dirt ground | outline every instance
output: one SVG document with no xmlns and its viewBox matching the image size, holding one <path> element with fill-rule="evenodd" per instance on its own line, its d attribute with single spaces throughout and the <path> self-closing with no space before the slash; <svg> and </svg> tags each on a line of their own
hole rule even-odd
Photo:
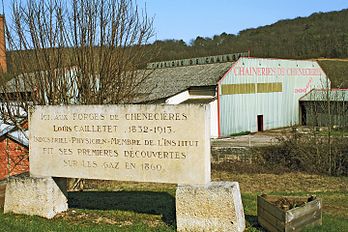
<svg viewBox="0 0 348 232">
<path fill-rule="evenodd" d="M 251 133 L 247 135 L 233 136 L 228 137 L 211 139 L 212 146 L 217 148 L 222 147 L 252 147 L 265 146 L 274 144 L 278 143 L 279 139 L 280 138 L 290 134 L 293 132 L 294 128 L 288 127 L 283 128 L 268 130 L 267 131 Z M 301 127 L 296 127 L 296 132 L 303 134 L 307 134 L 310 133 L 311 129 L 302 125 Z M 326 126 L 319 129 L 322 131 L 326 131 L 327 130 Z"/>
<path fill-rule="evenodd" d="M 279 142 L 278 141 L 277 137 L 278 138 L 287 134 L 291 133 L 292 128 L 282 128 L 278 129 L 275 129 L 262 132 L 250 133 L 252 134 L 238 136 L 234 136 L 222 138 L 214 139 L 210 140 L 213 147 L 253 147 L 271 145 Z"/>
<path fill-rule="evenodd" d="M 272 144 L 277 143 L 277 140 L 276 135 L 271 135 L 267 133 L 259 133 L 252 134 L 226 138 L 212 139 L 212 146 L 217 147 L 246 147 L 259 146 L 263 146 Z"/>
</svg>

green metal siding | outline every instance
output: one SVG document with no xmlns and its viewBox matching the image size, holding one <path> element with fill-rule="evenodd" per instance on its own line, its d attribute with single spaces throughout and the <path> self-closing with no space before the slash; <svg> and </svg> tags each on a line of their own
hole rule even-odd
<svg viewBox="0 0 348 232">
<path fill-rule="evenodd" d="M 243 131 L 249 131 L 253 132 L 257 131 L 257 115 L 263 115 L 263 126 L 264 130 L 294 125 L 299 123 L 299 99 L 313 88 L 326 88 L 330 83 L 327 84 L 327 79 L 325 74 L 317 63 L 313 61 L 305 61 L 272 59 L 250 58 L 240 58 L 228 72 L 219 84 L 220 114 L 220 126 L 221 136 L 227 136 L 231 134 Z"/>
</svg>

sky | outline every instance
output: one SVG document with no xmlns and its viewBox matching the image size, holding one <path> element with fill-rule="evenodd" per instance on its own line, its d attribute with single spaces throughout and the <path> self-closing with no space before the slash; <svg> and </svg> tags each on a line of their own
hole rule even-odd
<svg viewBox="0 0 348 232">
<path fill-rule="evenodd" d="M 282 19 L 292 19 L 298 17 L 305 17 L 317 12 L 323 12 L 336 11 L 348 8 L 348 0 L 137 0 L 140 7 L 146 6 L 147 14 L 154 17 L 154 23 L 155 35 L 152 40 L 181 39 L 188 43 L 197 36 L 206 37 L 211 37 L 225 32 L 231 34 L 236 34 L 241 30 L 263 26 L 272 24 Z M 3 0 L 5 7 L 5 14 L 10 16 L 12 0 Z"/>
<path fill-rule="evenodd" d="M 260 26 L 270 25 L 282 19 L 292 19 L 298 17 L 305 17 L 317 12 L 323 12 L 336 11 L 348 8 L 348 0 L 243 0 L 147 0 L 141 0 L 141 6 L 145 3 L 148 14 L 155 17 L 154 25 L 156 34 L 155 39 L 161 40 L 168 39 L 182 39 L 188 43 L 197 36 L 206 37 L 211 37 L 225 32 L 231 34 L 238 34 L 239 31 L 250 28 L 256 28 Z"/>
</svg>

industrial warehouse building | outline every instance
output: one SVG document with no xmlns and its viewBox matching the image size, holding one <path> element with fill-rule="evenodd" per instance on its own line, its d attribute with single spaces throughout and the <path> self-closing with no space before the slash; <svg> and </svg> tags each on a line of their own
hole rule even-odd
<svg viewBox="0 0 348 232">
<path fill-rule="evenodd" d="M 151 91 L 141 93 L 142 98 L 138 99 L 137 103 L 163 103 L 170 104 L 203 103 L 211 104 L 211 137 L 221 137 L 245 131 L 254 132 L 290 126 L 299 124 L 301 120 L 299 100 L 313 89 L 330 88 L 330 82 L 321 68 L 316 61 L 255 58 L 247 57 L 247 53 L 225 55 L 159 62 L 148 64 L 149 76 L 142 89 Z"/>
</svg>

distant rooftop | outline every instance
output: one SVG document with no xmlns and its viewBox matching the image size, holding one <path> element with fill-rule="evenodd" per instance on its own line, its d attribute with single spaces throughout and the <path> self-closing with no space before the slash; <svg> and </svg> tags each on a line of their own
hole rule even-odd
<svg viewBox="0 0 348 232">
<path fill-rule="evenodd" d="M 238 60 L 241 57 L 247 57 L 249 56 L 249 52 L 242 52 L 238 53 L 228 54 L 212 56 L 200 57 L 186 59 L 176 60 L 163 61 L 159 62 L 148 63 L 147 66 L 148 70 L 149 69 L 168 68 L 186 66 L 198 65 L 202 65 L 216 63 L 234 62 Z"/>
<path fill-rule="evenodd" d="M 215 86 L 222 77 L 232 66 L 233 62 L 229 62 L 225 63 L 219 63 L 199 65 L 177 67 L 163 68 L 152 70 L 147 70 L 149 73 L 149 75 L 145 81 L 141 84 L 140 89 L 140 97 L 134 101 L 136 102 L 147 102 L 156 101 L 162 99 L 167 98 L 186 90 L 193 86 L 197 87 L 204 86 Z"/>
<path fill-rule="evenodd" d="M 148 64 L 146 70 L 139 70 L 139 76 L 144 76 L 148 77 L 141 83 L 137 92 L 137 97 L 134 102 L 136 103 L 145 102 L 152 102 L 167 98 L 186 90 L 191 87 L 216 86 L 218 82 L 227 71 L 231 68 L 233 63 L 241 57 L 246 57 L 250 54 L 247 52 L 242 52 L 240 53 L 229 54 L 214 56 L 200 57 L 188 59 L 157 62 Z M 32 90 L 23 80 L 24 76 L 20 75 L 6 83 L 7 92 L 28 92 Z M 25 75 L 25 78 L 32 78 L 36 76 L 32 73 Z M 35 83 L 35 78 L 32 82 Z M 2 93 L 1 88 L 0 93 Z"/>
<path fill-rule="evenodd" d="M 140 93 L 140 97 L 135 100 L 135 102 L 149 102 L 167 98 L 186 90 L 191 87 L 216 86 L 218 82 L 227 71 L 231 68 L 233 63 L 241 57 L 246 57 L 250 54 L 247 52 L 203 57 L 199 57 L 187 59 L 166 61 L 150 63 L 147 66 L 148 78 L 141 84 Z"/>
</svg>

